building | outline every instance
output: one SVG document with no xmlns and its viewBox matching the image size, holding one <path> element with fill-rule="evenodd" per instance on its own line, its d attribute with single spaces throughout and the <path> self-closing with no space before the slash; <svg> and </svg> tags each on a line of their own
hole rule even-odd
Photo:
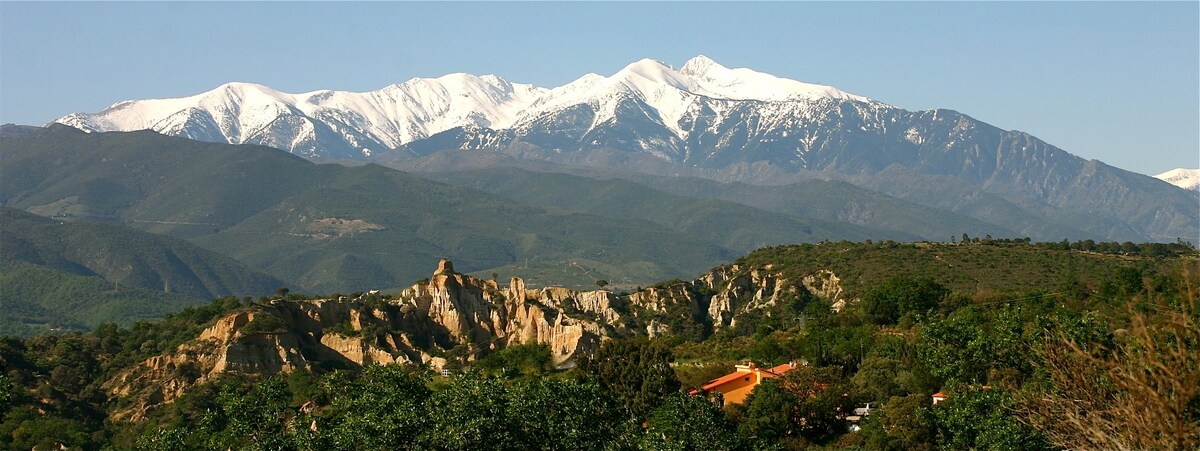
<svg viewBox="0 0 1200 451">
<path fill-rule="evenodd" d="M 935 405 L 943 401 L 947 400 L 950 396 L 947 392 L 940 391 L 931 396 L 933 405 Z M 991 386 L 984 385 L 978 388 L 984 390 L 991 390 Z M 969 390 L 976 390 L 975 386 L 972 385 L 965 387 Z"/>
<path fill-rule="evenodd" d="M 796 367 L 796 362 L 790 362 L 767 369 L 760 368 L 752 363 L 741 365 L 736 365 L 734 372 L 709 381 L 699 389 L 690 391 L 691 394 L 707 394 L 720 393 L 725 404 L 742 404 L 756 386 L 766 380 L 779 377 Z"/>
<path fill-rule="evenodd" d="M 940 402 L 945 401 L 948 397 L 948 395 L 940 391 L 933 394 L 932 397 L 932 403 L 935 405 Z"/>
</svg>

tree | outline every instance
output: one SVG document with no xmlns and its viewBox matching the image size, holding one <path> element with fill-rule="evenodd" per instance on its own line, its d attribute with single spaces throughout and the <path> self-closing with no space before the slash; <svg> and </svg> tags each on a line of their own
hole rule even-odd
<svg viewBox="0 0 1200 451">
<path fill-rule="evenodd" d="M 1020 422 L 1013 414 L 1013 397 L 1011 393 L 1000 388 L 986 389 L 969 387 L 963 390 L 950 392 L 950 398 L 930 408 L 932 423 L 936 431 L 939 443 L 946 449 L 994 449 L 1017 450 L 1040 450 L 1047 449 L 1049 444 L 1040 432 Z"/>
<path fill-rule="evenodd" d="M 931 321 L 921 328 L 917 341 L 918 358 L 927 365 L 933 375 L 943 381 L 957 381 L 967 383 L 980 383 L 985 382 L 991 354 L 980 354 L 987 349 L 978 339 L 984 319 L 976 308 L 965 308 L 953 312 L 947 319 Z"/>
<path fill-rule="evenodd" d="M 929 321 L 921 330 L 917 343 L 918 355 L 933 375 L 945 382 L 984 384 L 1000 381 L 1018 383 L 1032 373 L 1031 345 L 1038 331 L 1029 331 L 1020 315 L 1019 307 L 1007 306 L 985 315 L 977 308 L 965 308 L 955 311 L 945 319 Z"/>
<path fill-rule="evenodd" d="M 727 420 L 722 409 L 703 396 L 691 396 L 680 392 L 676 392 L 665 398 L 661 406 L 654 409 L 647 423 L 647 429 L 641 444 L 642 449 L 663 450 L 732 450 L 742 448 L 742 444 L 733 425 Z"/>
<path fill-rule="evenodd" d="M 600 279 L 595 282 L 595 283 L 598 287 L 602 288 L 610 284 L 609 283 L 608 281 L 604 279 Z"/>
<path fill-rule="evenodd" d="M 875 338 L 875 327 L 869 324 L 864 324 L 861 318 L 851 315 L 833 314 L 829 309 L 829 303 L 813 302 L 805 310 L 805 316 L 809 319 L 805 321 L 802 349 L 804 356 L 817 366 L 836 365 L 851 369 L 856 368 L 861 360 L 872 346 Z"/>
<path fill-rule="evenodd" d="M 857 395 L 870 402 L 879 403 L 884 402 L 892 397 L 905 394 L 899 378 L 907 369 L 900 360 L 872 355 L 863 360 L 851 381 Z"/>
<path fill-rule="evenodd" d="M 760 366 L 769 367 L 789 360 L 790 356 L 787 350 L 772 336 L 765 336 L 755 340 L 753 344 L 748 351 L 749 356 L 751 360 Z"/>
<path fill-rule="evenodd" d="M 630 339 L 614 339 L 606 342 L 592 356 L 584 356 L 579 362 L 579 367 L 584 373 L 594 377 L 601 387 L 611 393 L 627 407 L 637 418 L 645 418 L 655 406 L 659 405 L 666 396 L 679 390 L 680 383 L 670 365 L 674 360 L 674 356 L 666 345 L 659 341 L 646 338 L 632 338 Z"/>
<path fill-rule="evenodd" d="M 795 396 L 799 401 L 793 411 L 793 422 L 799 435 L 811 440 L 823 440 L 837 433 L 843 417 L 852 410 L 854 404 L 849 395 L 852 389 L 843 375 L 842 368 L 835 366 L 820 367 L 800 366 L 786 373 L 779 381 L 783 388 Z"/>
<path fill-rule="evenodd" d="M 331 373 L 322 380 L 323 388 L 330 398 L 330 411 L 323 427 L 324 443 L 335 449 L 400 449 L 412 447 L 420 435 L 431 426 L 428 414 L 431 392 L 426 386 L 429 376 L 425 373 L 416 373 L 400 365 L 372 365 L 365 368 L 361 374 L 353 377 L 345 372 Z"/>
<path fill-rule="evenodd" d="M 271 313 L 264 311 L 259 311 L 254 314 L 252 318 L 241 330 L 242 334 L 247 335 L 251 335 L 261 333 L 270 333 L 283 332 L 287 330 L 288 324 L 281 318 Z"/>
<path fill-rule="evenodd" d="M 924 313 L 938 306 L 941 301 L 949 294 L 949 290 L 931 279 L 925 278 L 914 278 L 906 276 L 894 276 L 879 284 L 868 289 L 861 300 L 861 304 L 865 318 L 876 324 L 894 324 L 902 316 L 909 312 L 918 313 Z"/>
<path fill-rule="evenodd" d="M 477 366 L 487 375 L 496 375 L 509 378 L 521 376 L 532 376 L 541 374 L 552 368 L 552 353 L 548 346 L 543 344 L 523 344 L 510 346 L 490 354 L 478 362 Z"/>
<path fill-rule="evenodd" d="M 446 449 L 520 449 L 522 440 L 519 431 L 511 427 L 516 411 L 510 408 L 508 389 L 496 379 L 488 379 L 475 374 L 467 374 L 455 378 L 448 386 L 434 392 L 428 405 L 437 407 L 424 411 L 433 425 L 424 430 L 420 438 L 421 448 Z"/>
<path fill-rule="evenodd" d="M 910 450 L 917 451 L 931 450 L 935 441 L 935 436 L 928 410 L 931 406 L 931 398 L 923 393 L 919 393 L 901 397 L 893 397 L 884 404 L 881 409 L 873 413 L 864 421 L 862 433 L 867 439 L 867 448 L 872 449 L 892 451 Z"/>
<path fill-rule="evenodd" d="M 149 431 L 139 443 L 152 448 L 175 444 L 181 435 L 187 435 L 188 448 L 266 450 L 287 448 L 295 428 L 291 420 L 296 419 L 295 411 L 289 407 L 290 394 L 284 381 L 279 376 L 271 376 L 256 382 L 229 380 L 221 383 L 215 394 L 212 406 L 193 424 L 178 427 L 183 431 Z"/>
<path fill-rule="evenodd" d="M 519 431 L 522 449 L 602 450 L 611 443 L 626 443 L 633 440 L 639 429 L 619 403 L 596 383 L 544 378 L 538 378 L 514 384 L 509 390 L 509 404 L 511 411 L 520 413 L 510 416 L 513 422 L 510 427 Z"/>
<path fill-rule="evenodd" d="M 746 400 L 742 409 L 739 430 L 742 435 L 754 441 L 761 442 L 777 442 L 796 433 L 797 427 L 793 420 L 793 415 L 801 400 L 794 394 L 784 389 L 776 379 L 770 379 L 756 387 Z"/>
</svg>

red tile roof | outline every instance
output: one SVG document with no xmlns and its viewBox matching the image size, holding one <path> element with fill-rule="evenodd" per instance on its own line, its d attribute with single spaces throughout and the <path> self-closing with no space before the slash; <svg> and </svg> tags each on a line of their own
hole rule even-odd
<svg viewBox="0 0 1200 451">
<path fill-rule="evenodd" d="M 704 391 L 709 391 L 723 384 L 752 375 L 754 371 L 758 371 L 778 377 L 795 368 L 795 362 L 790 362 L 767 369 L 758 368 L 752 363 L 748 365 L 750 371 L 737 371 L 706 382 L 700 389 Z"/>
<path fill-rule="evenodd" d="M 707 391 L 724 384 L 744 377 L 748 377 L 753 373 L 749 372 L 744 372 L 736 371 L 712 380 L 703 385 L 701 389 Z"/>
<path fill-rule="evenodd" d="M 779 365 L 778 365 L 769 369 L 768 371 L 777 375 L 781 376 L 785 373 L 795 368 L 796 366 L 795 362 L 791 362 Z"/>
</svg>

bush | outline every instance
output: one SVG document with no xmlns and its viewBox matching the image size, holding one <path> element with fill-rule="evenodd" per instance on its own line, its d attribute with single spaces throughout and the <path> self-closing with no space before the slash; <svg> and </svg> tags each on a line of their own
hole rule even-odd
<svg viewBox="0 0 1200 451">
<path fill-rule="evenodd" d="M 243 327 L 242 333 L 246 335 L 250 335 L 262 333 L 272 333 L 285 332 L 287 329 L 287 325 L 284 320 L 273 314 L 262 311 L 255 313 L 252 320 Z"/>
</svg>

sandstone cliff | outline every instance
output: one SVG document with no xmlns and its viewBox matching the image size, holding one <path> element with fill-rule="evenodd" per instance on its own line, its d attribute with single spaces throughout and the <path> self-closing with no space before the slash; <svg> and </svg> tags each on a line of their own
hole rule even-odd
<svg viewBox="0 0 1200 451">
<path fill-rule="evenodd" d="M 513 278 L 507 286 L 455 272 L 451 261 L 443 260 L 428 282 L 418 283 L 389 298 L 373 292 L 356 297 L 294 301 L 276 300 L 224 315 L 208 327 L 194 340 L 183 344 L 170 354 L 153 357 L 108 381 L 105 386 L 113 394 L 133 400 L 123 416 L 134 420 L 156 405 L 174 400 L 190 387 L 225 374 L 253 375 L 325 370 L 374 364 L 408 363 L 440 368 L 450 364 L 463 365 L 499 348 L 527 342 L 548 345 L 555 364 L 564 364 L 576 356 L 596 349 L 602 340 L 615 336 L 681 334 L 702 338 L 716 331 L 775 314 L 773 306 L 818 294 L 835 299 L 841 294 L 836 275 L 820 273 L 798 280 L 786 280 L 768 268 L 740 268 L 736 265 L 718 267 L 694 281 L 669 283 L 620 296 L 607 291 L 579 291 L 555 287 L 528 289 L 520 278 Z"/>
</svg>

